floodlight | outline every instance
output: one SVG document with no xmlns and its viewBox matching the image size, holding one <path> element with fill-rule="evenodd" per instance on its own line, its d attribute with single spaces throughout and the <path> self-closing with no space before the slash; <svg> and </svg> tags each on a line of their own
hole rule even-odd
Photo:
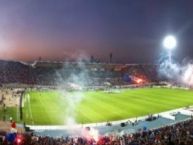
<svg viewBox="0 0 193 145">
<path fill-rule="evenodd" d="M 171 50 L 175 48 L 177 44 L 176 38 L 174 36 L 170 35 L 169 35 L 165 37 L 163 41 L 163 44 L 164 48 Z"/>
</svg>

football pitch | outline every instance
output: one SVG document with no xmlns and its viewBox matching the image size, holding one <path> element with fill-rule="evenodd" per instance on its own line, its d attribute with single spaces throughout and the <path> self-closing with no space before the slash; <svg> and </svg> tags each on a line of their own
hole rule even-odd
<svg viewBox="0 0 193 145">
<path fill-rule="evenodd" d="M 74 117 L 77 123 L 91 123 L 111 121 L 119 120 L 124 119 L 146 115 L 166 111 L 177 108 L 193 105 L 193 91 L 189 90 L 180 89 L 160 88 L 139 88 L 135 89 L 121 89 L 115 92 L 95 91 L 73 92 L 64 92 L 56 90 L 27 91 L 25 94 L 25 101 L 23 109 L 23 117 L 24 121 L 28 124 L 43 125 L 61 125 L 65 123 L 69 117 Z M 73 96 L 80 95 L 82 99 Z"/>
</svg>

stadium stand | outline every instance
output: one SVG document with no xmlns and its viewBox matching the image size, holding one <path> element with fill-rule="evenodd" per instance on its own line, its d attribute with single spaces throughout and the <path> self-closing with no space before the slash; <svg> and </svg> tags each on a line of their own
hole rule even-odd
<svg viewBox="0 0 193 145">
<path fill-rule="evenodd" d="M 12 144 L 15 145 L 19 144 L 22 145 L 75 145 L 73 144 L 80 145 L 89 145 L 87 144 L 94 145 L 146 145 L 192 145 L 193 139 L 193 119 L 180 123 L 178 123 L 174 125 L 161 128 L 152 130 L 143 130 L 137 133 L 133 134 L 124 134 L 120 136 L 113 136 L 115 135 L 107 136 L 100 136 L 98 140 L 97 141 L 93 139 L 88 139 L 84 137 L 68 137 L 64 138 L 64 137 L 59 138 L 45 137 L 36 136 L 32 134 L 18 134 L 14 143 Z M 0 135 L 0 140 L 1 144 L 6 145 L 11 144 L 7 142 L 5 138 L 5 133 L 1 132 Z"/>
<path fill-rule="evenodd" d="M 77 62 L 69 62 L 68 64 L 63 62 L 35 62 L 32 64 L 28 64 L 20 62 L 6 61 L 0 61 L 0 84 L 6 84 L 15 83 L 19 84 L 42 85 L 56 85 L 58 81 L 62 78 L 63 81 L 67 79 L 71 74 L 71 73 L 78 74 L 86 70 L 90 81 L 87 85 L 101 85 L 105 80 L 109 81 L 113 85 L 121 85 L 128 84 L 136 82 L 127 82 L 123 80 L 123 74 L 127 74 L 130 76 L 136 76 L 141 78 L 150 82 L 154 82 L 158 81 L 156 69 L 157 66 L 144 64 L 145 65 L 132 64 L 128 65 L 118 64 L 93 63 L 84 63 L 84 67 L 80 67 Z"/>
</svg>

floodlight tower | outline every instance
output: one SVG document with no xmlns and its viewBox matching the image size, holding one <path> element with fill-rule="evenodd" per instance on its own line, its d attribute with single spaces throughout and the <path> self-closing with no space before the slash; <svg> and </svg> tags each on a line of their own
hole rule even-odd
<svg viewBox="0 0 193 145">
<path fill-rule="evenodd" d="M 172 62 L 172 50 L 174 50 L 176 48 L 177 44 L 176 38 L 172 35 L 169 35 L 165 37 L 163 41 L 163 45 L 166 50 L 167 48 L 169 60 L 170 65 Z"/>
</svg>

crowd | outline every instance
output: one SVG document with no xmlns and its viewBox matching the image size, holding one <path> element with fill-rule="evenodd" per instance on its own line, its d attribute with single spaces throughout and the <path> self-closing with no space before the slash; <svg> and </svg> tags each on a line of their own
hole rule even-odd
<svg viewBox="0 0 193 145">
<path fill-rule="evenodd" d="M 65 66 L 53 66 L 38 64 L 31 66 L 33 65 L 26 64 L 19 62 L 0 61 L 0 84 L 9 83 L 18 83 L 27 84 L 46 85 L 55 85 L 55 83 L 59 81 L 59 79 L 63 78 L 63 82 L 66 78 L 69 78 L 71 73 L 78 74 L 78 73 L 82 73 L 81 70 L 82 69 L 87 73 L 85 76 L 89 76 L 89 81 L 90 79 L 92 83 L 88 85 L 97 85 L 104 82 L 104 80 L 106 80 L 112 84 L 115 85 L 120 85 L 125 83 L 122 78 L 124 74 L 128 74 L 134 76 L 139 76 L 144 79 L 145 79 L 156 82 L 157 78 L 156 66 L 152 65 L 130 65 L 98 64 L 93 65 L 89 64 L 85 65 L 84 68 L 80 68 L 79 66 L 73 64 L 71 67 L 71 65 Z"/>
<path fill-rule="evenodd" d="M 20 135 L 19 134 L 14 143 L 10 144 L 11 145 L 193 145 L 193 119 L 188 121 L 187 121 L 170 126 L 164 127 L 159 129 L 151 130 L 142 130 L 139 132 L 135 134 L 127 134 L 120 136 L 111 135 L 107 136 L 99 136 L 98 140 L 90 138 L 90 139 L 83 137 L 73 137 L 60 138 L 44 137 L 40 137 L 30 134 Z M 5 145 L 9 145 L 9 144 L 4 137 L 4 141 L 0 144 Z M 3 139 L 0 138 L 2 141 Z"/>
</svg>

